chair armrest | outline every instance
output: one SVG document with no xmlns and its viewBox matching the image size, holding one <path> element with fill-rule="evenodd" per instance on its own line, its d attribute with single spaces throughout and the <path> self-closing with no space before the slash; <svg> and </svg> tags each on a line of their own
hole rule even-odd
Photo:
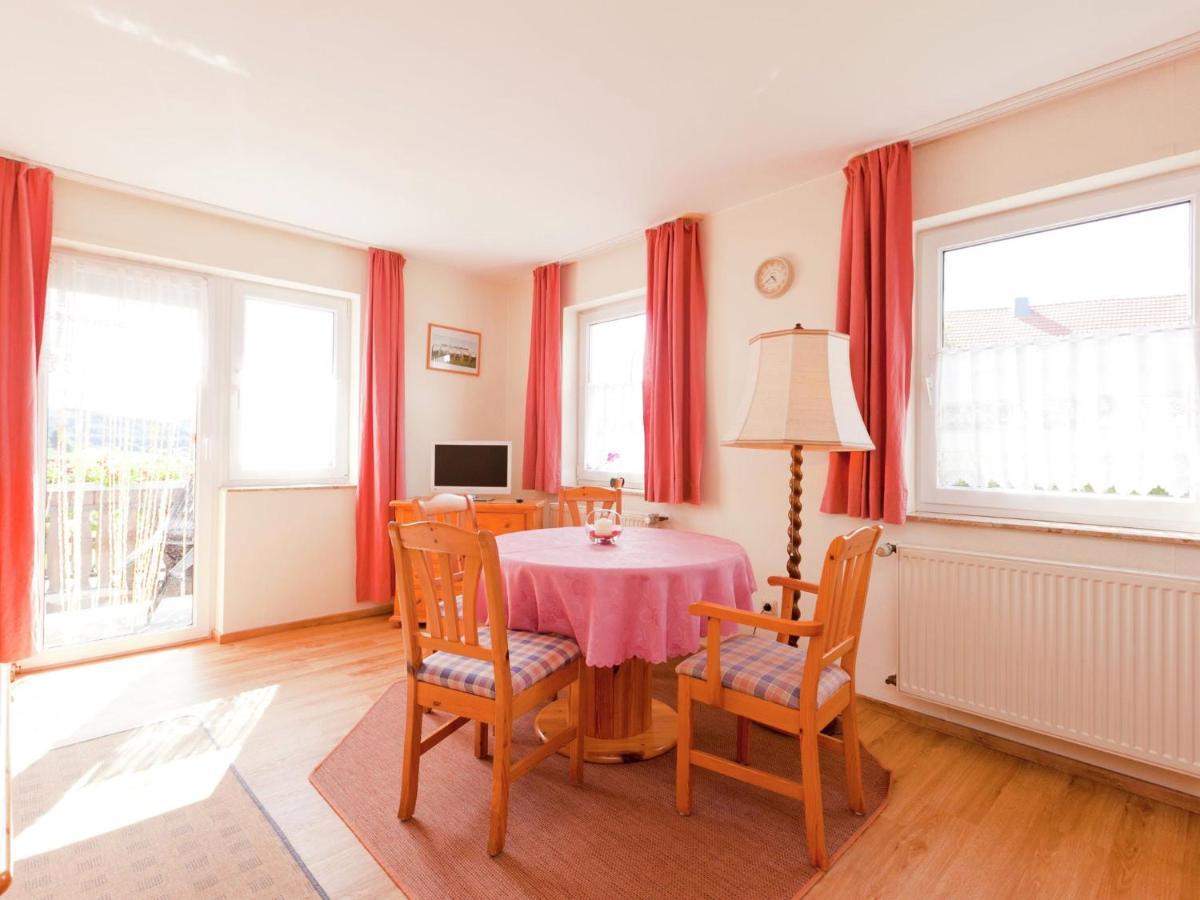
<svg viewBox="0 0 1200 900">
<path fill-rule="evenodd" d="M 791 636 L 806 637 L 816 636 L 822 632 L 824 626 L 818 622 L 785 620 L 774 616 L 758 613 L 753 613 L 707 601 L 703 601 L 689 605 L 689 614 L 733 622 L 754 627 L 759 627 L 775 632 Z"/>
<path fill-rule="evenodd" d="M 784 576 L 768 576 L 768 585 L 775 587 L 780 587 L 798 592 L 805 592 L 816 594 L 820 591 L 818 585 Z"/>
</svg>

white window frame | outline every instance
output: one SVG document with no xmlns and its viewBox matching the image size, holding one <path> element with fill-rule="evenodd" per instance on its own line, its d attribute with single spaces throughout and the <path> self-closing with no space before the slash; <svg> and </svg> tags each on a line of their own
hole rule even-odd
<svg viewBox="0 0 1200 900">
<path fill-rule="evenodd" d="M 576 448 L 575 473 L 577 482 L 582 485 L 608 486 L 613 477 L 624 477 L 624 490 L 640 491 L 644 489 L 644 473 L 616 472 L 585 469 L 585 447 L 586 397 L 588 362 L 590 349 L 586 330 L 592 325 L 646 313 L 645 291 L 638 291 L 636 296 L 618 301 L 605 302 L 580 311 L 577 316 L 576 340 L 578 363 L 576 374 Z"/>
<path fill-rule="evenodd" d="M 232 282 L 229 404 L 228 417 L 227 476 L 225 483 L 231 486 L 261 485 L 265 486 L 342 485 L 351 483 L 351 433 L 350 425 L 351 387 L 351 325 L 352 303 L 349 298 L 241 280 Z M 244 317 L 247 297 L 332 311 L 335 318 L 335 370 L 337 374 L 336 453 L 334 466 L 303 472 L 278 473 L 274 471 L 243 468 L 238 461 L 240 389 L 244 347 Z"/>
<path fill-rule="evenodd" d="M 1128 528 L 1200 532 L 1200 497 L 1195 490 L 1190 500 L 1156 500 L 971 489 L 938 487 L 936 473 L 935 399 L 937 355 L 941 347 L 942 303 L 942 255 L 949 250 L 1183 202 L 1191 202 L 1192 296 L 1193 319 L 1200 336 L 1200 171 L 1195 169 L 1086 193 L 918 232 L 916 244 L 916 295 L 917 317 L 914 346 L 915 506 L 917 513 L 1042 521 Z M 1200 361 L 1200 337 L 1196 350 Z"/>
</svg>

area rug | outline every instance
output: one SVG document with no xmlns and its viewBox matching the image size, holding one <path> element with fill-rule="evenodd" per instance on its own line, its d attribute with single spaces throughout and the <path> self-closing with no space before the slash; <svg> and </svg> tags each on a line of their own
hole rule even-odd
<svg viewBox="0 0 1200 900">
<path fill-rule="evenodd" d="M 230 752 L 217 746 L 199 718 L 183 717 L 54 749 L 14 778 L 14 884 L 6 898 L 290 898 L 327 898 L 324 893 L 233 767 Z"/>
<path fill-rule="evenodd" d="M 413 898 L 716 898 L 720 897 L 787 898 L 802 894 L 819 875 L 806 856 L 802 806 L 797 802 L 697 768 L 694 774 L 694 811 L 690 817 L 678 817 L 674 807 L 675 754 L 625 765 L 585 765 L 585 785 L 570 785 L 566 757 L 555 755 L 512 785 L 506 850 L 494 859 L 486 854 L 492 762 L 473 758 L 473 729 L 461 729 L 423 756 L 415 817 L 408 824 L 397 821 L 405 686 L 394 684 L 312 774 L 310 780 L 396 884 Z M 859 817 L 848 811 L 841 753 L 821 751 L 828 850 L 834 857 L 874 820 L 887 798 L 891 776 L 867 753 L 863 758 L 867 814 Z M 752 764 L 782 775 L 799 778 L 798 741 L 755 726 L 752 733 Z M 696 704 L 696 744 L 700 748 L 732 756 L 735 720 L 727 714 Z M 531 714 L 515 725 L 514 758 L 537 746 Z M 674 677 L 656 670 L 656 695 L 674 704 Z M 442 713 L 424 716 L 426 734 L 449 719 Z"/>
</svg>

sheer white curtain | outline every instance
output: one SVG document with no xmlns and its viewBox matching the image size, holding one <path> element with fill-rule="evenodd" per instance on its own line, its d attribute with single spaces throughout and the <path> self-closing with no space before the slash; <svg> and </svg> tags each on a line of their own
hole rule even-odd
<svg viewBox="0 0 1200 900">
<path fill-rule="evenodd" d="M 202 308 L 206 295 L 206 280 L 189 274 L 103 259 L 55 253 L 50 266 L 42 365 L 45 381 L 45 513 L 44 646 L 50 647 L 130 634 L 150 626 L 163 598 L 189 596 L 198 398 L 202 374 Z M 174 607 L 180 627 L 191 623 L 191 600 Z"/>
<path fill-rule="evenodd" d="M 1195 496 L 1197 432 L 1196 333 L 1191 326 L 981 348 L 943 350 L 938 357 L 936 396 L 937 486 L 1175 497 Z"/>
<path fill-rule="evenodd" d="M 642 384 L 643 379 L 646 319 L 644 313 L 594 323 L 587 326 L 587 366 L 583 402 L 583 454 L 585 471 L 631 475 L 639 481 L 644 470 L 645 438 L 642 412 L 643 404 Z"/>
</svg>

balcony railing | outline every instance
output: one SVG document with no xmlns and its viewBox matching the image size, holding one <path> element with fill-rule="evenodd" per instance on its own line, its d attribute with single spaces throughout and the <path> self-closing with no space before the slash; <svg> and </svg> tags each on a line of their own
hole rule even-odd
<svg viewBox="0 0 1200 900">
<path fill-rule="evenodd" d="M 47 486 L 46 505 L 44 601 L 47 616 L 106 607 L 138 606 L 147 623 L 164 597 L 191 595 L 194 521 L 192 482 L 183 480 L 113 486 L 65 484 Z M 125 608 L 125 616 L 136 612 Z"/>
</svg>

